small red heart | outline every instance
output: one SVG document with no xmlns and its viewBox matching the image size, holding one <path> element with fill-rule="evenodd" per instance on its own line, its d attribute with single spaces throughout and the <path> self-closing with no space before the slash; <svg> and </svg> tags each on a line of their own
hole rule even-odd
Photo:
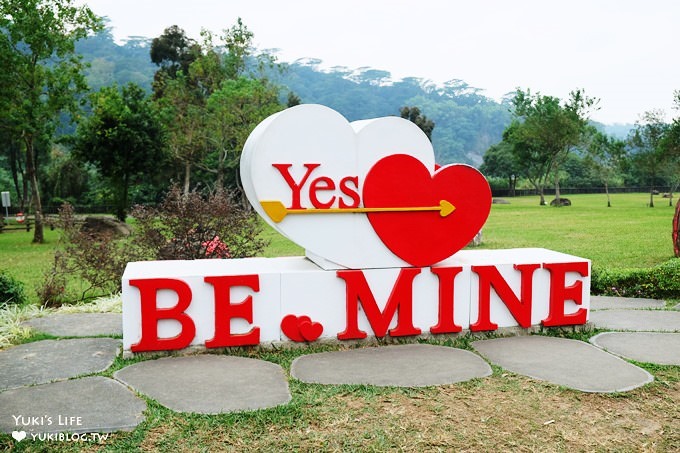
<svg viewBox="0 0 680 453">
<path fill-rule="evenodd" d="M 413 266 L 426 267 L 442 261 L 467 245 L 483 226 L 490 212 L 492 199 L 490 187 L 482 174 L 471 166 L 460 164 L 447 165 L 436 170 L 433 175 L 420 161 L 410 155 L 396 154 L 381 159 L 370 169 L 364 180 L 363 193 L 363 203 L 366 208 L 403 207 L 437 207 L 444 200 L 456 207 L 449 215 L 442 216 L 439 211 L 375 212 L 366 214 L 373 228 L 384 244 L 396 255 Z"/>
<path fill-rule="evenodd" d="M 299 321 L 296 315 L 289 314 L 285 316 L 282 320 L 280 325 L 283 333 L 291 340 L 297 342 L 303 342 L 304 340 L 300 332 L 300 329 L 298 323 Z"/>
<path fill-rule="evenodd" d="M 319 338 L 323 332 L 323 328 L 322 324 L 308 320 L 300 320 L 299 325 L 298 323 L 300 333 L 304 340 L 308 342 L 312 342 Z"/>
</svg>

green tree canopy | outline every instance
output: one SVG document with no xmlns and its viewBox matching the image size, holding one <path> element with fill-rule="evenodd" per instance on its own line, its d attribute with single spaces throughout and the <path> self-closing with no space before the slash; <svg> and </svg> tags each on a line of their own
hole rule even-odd
<svg viewBox="0 0 680 453">
<path fill-rule="evenodd" d="M 262 74 L 262 65 L 273 62 L 273 58 L 266 54 L 253 56 L 252 39 L 253 35 L 239 18 L 237 23 L 217 37 L 209 31 L 202 30 L 202 43 L 191 52 L 193 60 L 186 68 L 178 67 L 175 74 L 164 74 L 161 66 L 162 90 L 156 90 L 156 101 L 161 108 L 163 121 L 168 131 L 168 143 L 173 159 L 180 164 L 184 182 L 183 188 L 184 194 L 190 193 L 192 176 L 197 168 L 216 176 L 215 185 L 222 188 L 225 183 L 231 183 L 238 188 L 238 179 L 227 178 L 230 169 L 237 167 L 241 149 L 245 139 L 259 121 L 280 108 L 278 100 L 278 90 Z"/>
<path fill-rule="evenodd" d="M 594 127 L 590 127 L 587 133 L 584 162 L 598 177 L 604 185 L 607 198 L 607 206 L 611 208 L 611 201 L 609 191 L 609 186 L 611 181 L 620 169 L 623 162 L 626 156 L 625 142 L 611 137 L 601 132 L 597 131 Z"/>
<path fill-rule="evenodd" d="M 431 142 L 432 140 L 432 133 L 434 129 L 435 125 L 434 121 L 421 114 L 420 108 L 416 107 L 411 107 L 405 106 L 400 109 L 400 116 L 405 119 L 407 119 L 417 125 L 426 135 Z"/>
<path fill-rule="evenodd" d="M 554 176 L 556 197 L 559 201 L 559 169 L 570 151 L 582 142 L 582 138 L 587 126 L 589 112 L 596 104 L 598 100 L 586 96 L 582 90 L 571 91 L 568 101 L 563 103 L 559 98 L 540 94 L 532 95 L 530 90 L 525 91 L 518 89 L 512 101 L 513 120 L 504 133 L 504 140 L 512 144 L 514 153 L 519 163 L 525 170 L 525 175 L 540 194 L 540 205 L 545 205 L 544 190 L 550 176 Z"/>
<path fill-rule="evenodd" d="M 75 52 L 75 42 L 102 27 L 101 20 L 86 6 L 75 6 L 73 0 L 1 0 L 0 5 L 0 80 L 0 127 L 9 130 L 12 136 L 23 143 L 25 158 L 26 177 L 30 183 L 35 214 L 34 242 L 43 242 L 42 205 L 38 180 L 36 142 L 41 141 L 50 142 L 62 111 L 77 115 L 78 108 L 77 96 L 86 90 L 81 59 Z"/>
<path fill-rule="evenodd" d="M 649 207 L 654 207 L 654 189 L 660 177 L 664 167 L 667 156 L 667 149 L 665 138 L 670 129 L 670 125 L 664 121 L 664 112 L 657 110 L 653 110 L 644 113 L 636 124 L 634 129 L 630 132 L 627 142 L 631 150 L 631 156 L 632 162 L 637 171 L 639 171 L 648 182 L 650 189 L 650 198 Z"/>
<path fill-rule="evenodd" d="M 83 161 L 92 163 L 110 183 L 114 190 L 116 216 L 124 222 L 128 207 L 128 191 L 134 177 L 145 177 L 158 171 L 165 157 L 163 130 L 152 103 L 140 87 L 131 83 L 120 89 L 116 86 L 102 88 L 99 92 L 92 95 L 92 115 L 80 123 L 78 127 L 75 149 L 76 156 Z"/>
<path fill-rule="evenodd" d="M 484 175 L 489 176 L 498 177 L 507 179 L 510 192 L 510 196 L 514 196 L 518 176 L 523 172 L 519 165 L 511 145 L 507 142 L 503 141 L 495 145 L 492 145 L 486 152 L 483 158 L 483 162 L 479 169 Z"/>
<path fill-rule="evenodd" d="M 278 89 L 264 80 L 240 77 L 236 79 L 224 81 L 220 89 L 214 92 L 207 100 L 206 119 L 206 132 L 211 152 L 209 161 L 202 168 L 216 175 L 216 187 L 223 188 L 227 186 L 236 187 L 242 196 L 242 200 L 247 204 L 241 183 L 239 169 L 241 152 L 249 135 L 256 126 L 267 117 L 283 108 L 278 99 Z"/>
<path fill-rule="evenodd" d="M 187 37 L 184 30 L 177 26 L 176 24 L 165 29 L 162 35 L 153 39 L 151 44 L 150 53 L 151 61 L 160 67 L 163 73 L 174 78 L 179 71 L 186 73 L 190 65 L 196 58 L 199 52 L 199 46 L 195 41 Z"/>
</svg>

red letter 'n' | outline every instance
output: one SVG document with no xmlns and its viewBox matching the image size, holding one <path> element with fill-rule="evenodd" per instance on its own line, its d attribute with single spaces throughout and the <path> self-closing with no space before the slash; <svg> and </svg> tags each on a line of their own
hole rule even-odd
<svg viewBox="0 0 680 453">
<path fill-rule="evenodd" d="M 499 326 L 490 320 L 490 292 L 492 287 L 520 326 L 527 328 L 531 326 L 532 293 L 532 281 L 534 271 L 541 266 L 536 264 L 513 265 L 521 274 L 521 283 L 520 300 L 518 298 L 495 266 L 472 266 L 472 271 L 479 275 L 479 312 L 477 321 L 469 326 L 471 331 L 479 331 L 496 330 Z"/>
</svg>

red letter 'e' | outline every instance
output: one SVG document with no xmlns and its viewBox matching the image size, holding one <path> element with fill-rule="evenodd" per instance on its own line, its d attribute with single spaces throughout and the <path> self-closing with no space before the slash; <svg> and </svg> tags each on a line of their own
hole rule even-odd
<svg viewBox="0 0 680 453">
<path fill-rule="evenodd" d="M 578 280 L 572 286 L 565 287 L 565 276 L 567 272 L 575 272 L 584 277 L 589 276 L 588 263 L 584 261 L 573 263 L 561 263 L 543 264 L 543 268 L 547 269 L 550 273 L 551 277 L 550 282 L 550 287 L 549 316 L 541 323 L 547 327 L 585 324 L 587 319 L 587 309 L 581 308 L 572 314 L 566 315 L 564 312 L 564 304 L 566 300 L 572 300 L 578 305 L 582 305 L 582 281 Z"/>
<path fill-rule="evenodd" d="M 232 318 L 241 318 L 252 324 L 253 320 L 252 305 L 252 296 L 247 296 L 241 303 L 231 304 L 230 289 L 236 286 L 250 287 L 255 292 L 259 292 L 259 275 L 243 275 L 241 276 L 227 276 L 205 277 L 204 281 L 214 286 L 215 311 L 215 330 L 213 338 L 205 342 L 206 348 L 213 348 L 252 345 L 259 345 L 260 335 L 259 327 L 252 328 L 248 333 L 240 334 L 231 334 L 230 322 Z"/>
</svg>

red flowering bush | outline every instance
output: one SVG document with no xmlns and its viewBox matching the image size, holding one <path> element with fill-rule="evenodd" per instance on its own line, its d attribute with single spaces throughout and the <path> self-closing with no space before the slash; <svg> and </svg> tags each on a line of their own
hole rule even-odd
<svg viewBox="0 0 680 453">
<path fill-rule="evenodd" d="M 194 259 L 217 258 L 240 258 L 254 256 L 260 253 L 267 244 L 259 237 L 261 225 L 255 213 L 245 209 L 226 191 L 218 190 L 205 197 L 194 191 L 184 195 L 177 186 L 173 186 L 162 203 L 156 208 L 140 206 L 133 207 L 131 214 L 136 220 L 133 244 L 139 251 L 140 255 L 148 259 Z"/>
<path fill-rule="evenodd" d="M 242 207 L 228 192 L 220 190 L 204 196 L 195 191 L 185 195 L 177 186 L 172 186 L 162 204 L 156 207 L 135 206 L 131 212 L 135 222 L 132 234 L 124 238 L 118 238 L 112 235 L 98 234 L 82 229 L 71 205 L 65 204 L 60 211 L 59 227 L 63 230 L 60 249 L 56 252 L 53 267 L 47 271 L 42 285 L 38 290 L 40 299 L 48 306 L 57 306 L 63 303 L 111 293 L 120 290 L 121 277 L 128 262 L 146 260 L 177 260 L 242 258 L 259 254 L 267 244 L 259 237 L 261 225 L 255 213 Z M 81 284 L 76 288 L 76 282 Z"/>
</svg>

